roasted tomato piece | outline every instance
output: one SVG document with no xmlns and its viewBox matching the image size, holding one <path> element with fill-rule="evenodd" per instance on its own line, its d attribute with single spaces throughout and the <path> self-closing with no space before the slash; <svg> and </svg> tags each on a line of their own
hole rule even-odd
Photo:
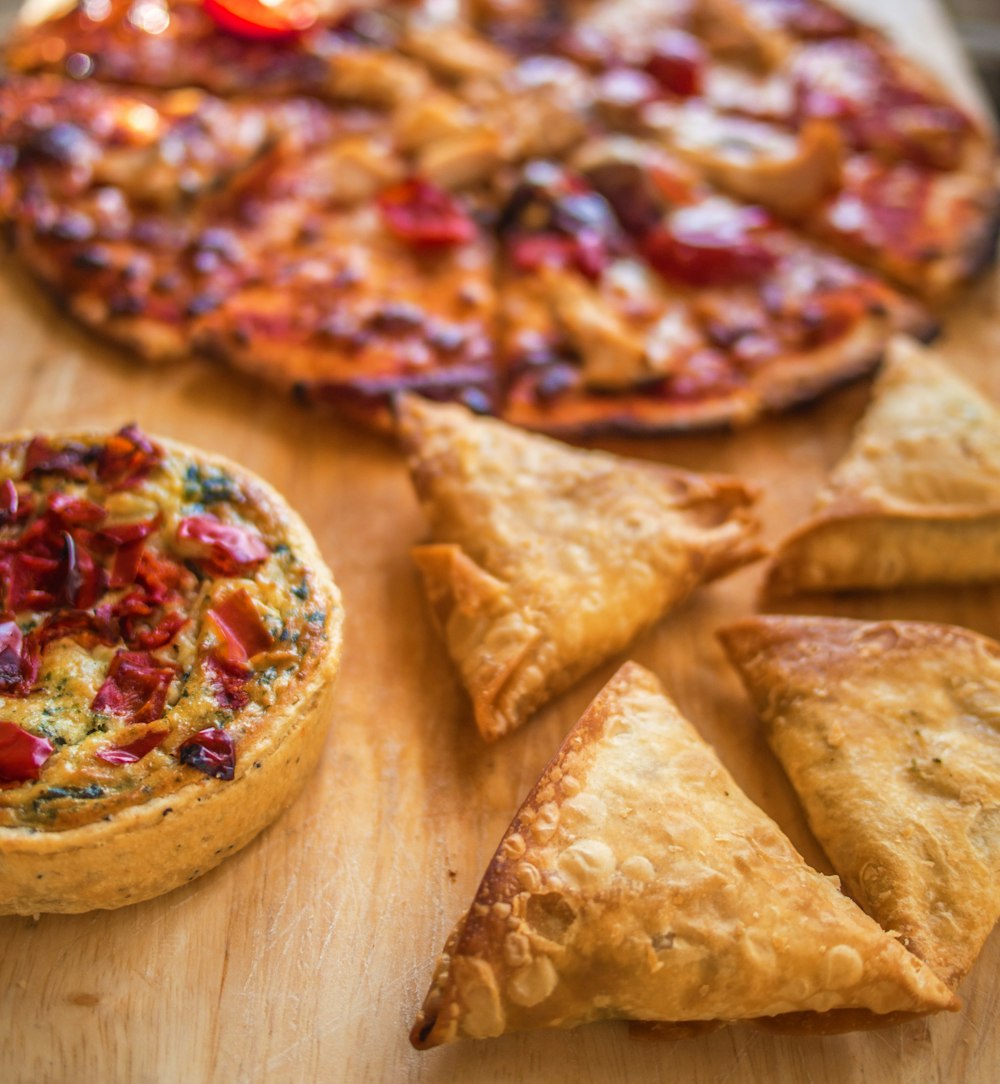
<svg viewBox="0 0 1000 1084">
<path fill-rule="evenodd" d="M 180 521 L 177 531 L 177 539 L 182 545 L 186 543 L 193 556 L 202 560 L 222 575 L 233 575 L 262 562 L 270 556 L 270 550 L 262 537 L 251 528 L 223 523 L 214 516 L 206 514 L 188 517 Z"/>
<path fill-rule="evenodd" d="M 410 178 L 383 191 L 378 199 L 378 205 L 384 220 L 391 231 L 403 241 L 416 247 L 439 248 L 460 245 L 471 241 L 475 235 L 475 224 L 454 197 L 446 191 L 422 179 Z"/>
<path fill-rule="evenodd" d="M 96 756 L 108 763 L 121 765 L 136 762 L 161 743 L 169 733 L 167 729 L 155 731 L 150 731 L 134 741 L 121 746 L 106 746 L 96 751 Z"/>
<path fill-rule="evenodd" d="M 37 737 L 16 724 L 8 721 L 0 721 L 0 785 L 38 779 L 43 764 L 53 752 L 53 746 L 47 739 Z"/>
<path fill-rule="evenodd" d="M 681 283 L 699 286 L 721 286 L 755 281 L 775 266 L 776 257 L 760 235 L 770 222 L 766 213 L 757 208 L 707 202 L 696 206 L 678 209 L 663 225 L 652 230 L 640 243 L 647 261 L 660 273 Z"/>
<path fill-rule="evenodd" d="M 271 635 L 261 619 L 247 591 L 242 588 L 232 592 L 207 611 L 222 636 L 223 642 L 216 654 L 220 663 L 231 668 L 247 668 L 252 657 L 271 648 L 273 641 Z"/>
<path fill-rule="evenodd" d="M 583 233 L 577 237 L 546 233 L 511 237 L 510 245 L 511 259 L 516 269 L 521 272 L 533 271 L 543 267 L 563 268 L 574 268 L 588 278 L 596 280 L 607 265 L 609 257 L 606 247 L 599 236 Z"/>
<path fill-rule="evenodd" d="M 669 30 L 656 35 L 652 43 L 652 47 L 644 65 L 645 71 L 650 75 L 668 92 L 679 97 L 692 97 L 702 92 L 706 55 L 705 48 L 697 38 L 681 30 Z"/>
<path fill-rule="evenodd" d="M 17 518 L 20 505 L 20 498 L 13 480 L 7 479 L 0 488 L 0 525 L 14 522 Z"/>
<path fill-rule="evenodd" d="M 107 677 L 99 689 L 92 704 L 92 710 L 127 718 L 134 723 L 155 721 L 164 715 L 169 687 L 175 673 L 174 668 L 163 666 L 147 652 L 118 651 L 111 663 Z"/>
<path fill-rule="evenodd" d="M 244 38 L 280 40 L 292 38 L 314 25 L 318 18 L 318 6 L 308 0 L 278 0 L 270 4 L 263 0 L 202 0 L 203 8 L 220 29 Z"/>
<path fill-rule="evenodd" d="M 162 461 L 163 451 L 134 425 L 127 425 L 107 440 L 98 455 L 97 472 L 99 479 L 117 489 L 126 488 L 138 482 Z"/>
<path fill-rule="evenodd" d="M 235 746 L 232 737 L 223 729 L 207 728 L 195 734 L 181 745 L 178 750 L 178 757 L 182 763 L 216 779 L 229 780 L 234 779 L 235 763 Z"/>
</svg>

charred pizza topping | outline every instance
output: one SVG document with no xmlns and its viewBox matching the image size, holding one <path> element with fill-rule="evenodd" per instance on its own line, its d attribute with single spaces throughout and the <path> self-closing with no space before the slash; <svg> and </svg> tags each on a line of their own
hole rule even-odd
<svg viewBox="0 0 1000 1084">
<path fill-rule="evenodd" d="M 41 436 L 0 446 L 0 583 L 0 825 L 27 825 L 58 816 L 62 827 L 86 823 L 141 800 L 156 784 L 190 768 L 223 780 L 235 777 L 241 736 L 252 730 L 324 635 L 310 605 L 310 575 L 284 540 L 282 525 L 268 507 L 219 467 L 197 463 L 152 441 L 134 425 L 100 440 L 67 440 Z"/>
<path fill-rule="evenodd" d="M 402 241 L 419 248 L 447 248 L 467 243 L 475 236 L 476 230 L 474 223 L 455 198 L 444 190 L 421 178 L 412 178 L 383 191 L 379 197 L 379 207 L 386 225 Z"/>
<path fill-rule="evenodd" d="M 222 30 L 248 39 L 285 39 L 293 37 L 315 24 L 319 14 L 317 6 L 309 0 L 282 0 L 276 3 L 265 3 L 261 0 L 202 0 L 205 11 Z"/>
<path fill-rule="evenodd" d="M 644 65 L 644 70 L 672 95 L 679 97 L 691 97 L 701 94 L 703 87 L 704 73 L 707 63 L 707 53 L 703 44 L 692 35 L 681 30 L 665 31 L 656 36 Z"/>
<path fill-rule="evenodd" d="M 678 209 L 661 225 L 651 230 L 641 241 L 643 253 L 654 268 L 666 277 L 697 286 L 715 286 L 757 281 L 774 268 L 777 260 L 765 237 L 771 219 L 762 209 L 750 206 L 735 206 L 726 201 L 707 200 L 693 206 Z"/>
</svg>

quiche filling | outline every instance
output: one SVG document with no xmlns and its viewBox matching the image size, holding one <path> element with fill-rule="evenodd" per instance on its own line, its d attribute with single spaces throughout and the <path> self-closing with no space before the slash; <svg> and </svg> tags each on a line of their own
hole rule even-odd
<svg viewBox="0 0 1000 1084">
<path fill-rule="evenodd" d="M 0 826 L 60 830 L 89 824 L 208 776 L 225 782 L 253 767 L 240 761 L 241 744 L 263 726 L 267 710 L 323 646 L 327 614 L 313 601 L 313 577 L 287 542 L 277 511 L 221 468 L 156 444 L 132 425 L 109 437 L 91 442 L 34 437 L 0 444 Z"/>
</svg>

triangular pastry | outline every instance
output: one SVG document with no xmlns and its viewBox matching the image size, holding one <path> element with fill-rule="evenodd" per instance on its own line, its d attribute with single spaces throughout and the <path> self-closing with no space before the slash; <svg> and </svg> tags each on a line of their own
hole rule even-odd
<svg viewBox="0 0 1000 1084">
<path fill-rule="evenodd" d="M 721 638 L 764 721 L 769 740 L 800 797 L 813 830 L 852 897 L 885 928 L 896 931 L 907 946 L 954 986 L 968 971 L 1000 915 L 1000 644 L 955 626 L 898 621 L 873 623 L 827 618 L 770 616 L 750 618 L 721 631 Z"/>
<path fill-rule="evenodd" d="M 847 451 L 819 495 L 812 516 L 778 547 L 769 568 L 766 590 L 770 595 L 848 589 L 884 589 L 902 585 L 975 582 L 1000 579 L 1000 412 L 921 345 L 902 337 L 894 339 L 874 388 L 872 401 Z"/>
<path fill-rule="evenodd" d="M 758 523 L 749 510 L 757 493 L 737 478 L 704 475 L 575 448 L 475 415 L 463 408 L 407 397 L 399 405 L 399 429 L 417 492 L 431 523 L 433 542 L 413 551 L 449 649 L 472 699 L 481 735 L 490 741 L 521 725 L 536 708 L 627 644 L 696 587 L 759 557 Z"/>
<path fill-rule="evenodd" d="M 840 892 L 834 881 L 810 868 L 774 823 L 744 795 L 711 749 L 667 698 L 653 674 L 631 662 L 623 666 L 588 708 L 519 810 L 488 868 L 472 905 L 450 936 L 410 1038 L 417 1048 L 531 1028 L 566 1027 L 607 1018 L 677 1022 L 746 1020 L 789 1013 L 861 1008 L 877 1013 L 928 1012 L 956 1007 L 955 998 L 935 975 Z"/>
</svg>

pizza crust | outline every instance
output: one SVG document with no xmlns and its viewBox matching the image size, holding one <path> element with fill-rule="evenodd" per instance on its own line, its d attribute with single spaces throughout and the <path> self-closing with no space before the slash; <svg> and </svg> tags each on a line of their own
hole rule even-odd
<svg viewBox="0 0 1000 1084">
<path fill-rule="evenodd" d="M 317 603 L 324 607 L 325 621 L 294 682 L 285 687 L 262 721 L 247 735 L 238 739 L 235 776 L 230 782 L 182 769 L 174 775 L 176 785 L 140 804 L 115 811 L 103 820 L 60 831 L 21 827 L 0 827 L 0 914 L 72 913 L 120 907 L 157 896 L 196 878 L 248 843 L 293 802 L 318 761 L 329 723 L 331 696 L 342 653 L 343 609 L 339 592 L 306 525 L 270 485 L 226 458 L 157 437 L 155 442 L 165 450 L 193 458 L 200 466 L 218 468 L 237 481 L 246 496 L 276 525 L 309 571 Z M 59 434 L 60 439 L 95 441 L 98 434 Z M 30 434 L 13 434 L 9 440 L 25 439 Z"/>
</svg>

